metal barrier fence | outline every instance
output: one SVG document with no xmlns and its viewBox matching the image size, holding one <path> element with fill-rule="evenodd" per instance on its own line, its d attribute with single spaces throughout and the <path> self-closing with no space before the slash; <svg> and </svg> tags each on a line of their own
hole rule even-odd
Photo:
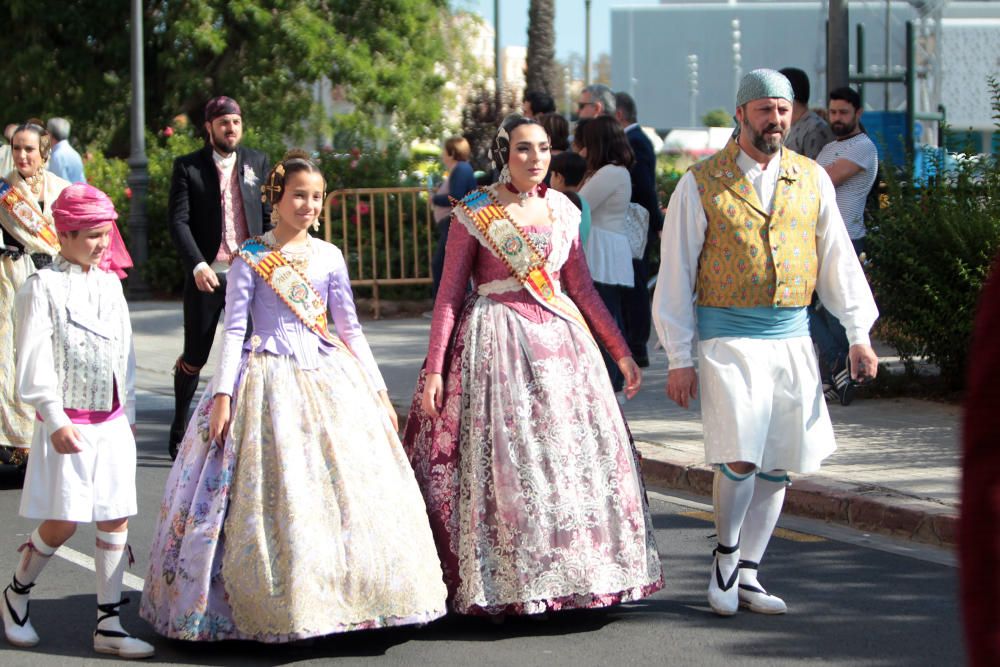
<svg viewBox="0 0 1000 667">
<path fill-rule="evenodd" d="M 427 188 L 409 187 L 344 189 L 331 192 L 324 203 L 323 234 L 325 240 L 338 245 L 344 254 L 353 287 L 371 286 L 375 319 L 381 317 L 380 286 L 430 285 L 432 281 L 430 265 L 433 250 L 432 215 Z"/>
</svg>

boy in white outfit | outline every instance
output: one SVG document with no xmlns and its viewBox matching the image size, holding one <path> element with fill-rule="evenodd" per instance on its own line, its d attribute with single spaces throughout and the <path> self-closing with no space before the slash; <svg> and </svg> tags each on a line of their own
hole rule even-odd
<svg viewBox="0 0 1000 667">
<path fill-rule="evenodd" d="M 129 313 L 118 277 L 102 269 L 113 258 L 128 257 L 116 227 L 117 212 L 107 195 L 86 183 L 67 187 L 51 206 L 61 248 L 52 265 L 33 274 L 17 293 L 17 389 L 21 399 L 36 410 L 37 418 L 20 506 L 20 515 L 43 521 L 19 550 L 22 556 L 0 606 L 6 639 L 15 646 L 32 647 L 40 641 L 28 618 L 29 591 L 55 551 L 73 535 L 79 522 L 96 522 L 97 625 L 94 636 L 94 650 L 127 658 L 150 657 L 154 647 L 125 633 L 120 623 L 118 607 L 128 601 L 120 595 L 127 556 L 127 517 L 136 514 L 134 414 L 134 361 Z"/>
</svg>

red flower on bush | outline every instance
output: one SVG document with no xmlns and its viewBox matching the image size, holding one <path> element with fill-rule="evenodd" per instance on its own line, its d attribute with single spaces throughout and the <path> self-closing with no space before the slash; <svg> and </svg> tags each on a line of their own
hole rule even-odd
<svg viewBox="0 0 1000 667">
<path fill-rule="evenodd" d="M 356 211 L 354 215 L 354 220 L 355 224 L 360 225 L 362 222 L 362 217 L 370 213 L 371 209 L 368 203 L 359 200 Z"/>
<path fill-rule="evenodd" d="M 124 191 L 124 193 L 127 199 L 131 199 L 133 194 L 131 189 L 130 187 L 126 187 Z"/>
<path fill-rule="evenodd" d="M 162 131 L 163 136 L 167 138 L 171 137 L 174 133 L 174 129 L 170 126 L 166 126 Z"/>
</svg>

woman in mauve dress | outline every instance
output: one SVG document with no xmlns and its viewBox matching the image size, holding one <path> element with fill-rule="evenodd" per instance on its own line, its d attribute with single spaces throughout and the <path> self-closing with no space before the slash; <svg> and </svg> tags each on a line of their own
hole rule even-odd
<svg viewBox="0 0 1000 667">
<path fill-rule="evenodd" d="M 482 615 L 537 614 L 559 609 L 600 607 L 645 597 L 662 587 L 662 573 L 635 451 L 597 344 L 606 346 L 626 378 L 626 395 L 633 396 L 642 379 L 626 343 L 595 290 L 578 239 L 579 211 L 565 196 L 543 185 L 550 158 L 548 136 L 538 123 L 519 116 L 509 116 L 499 130 L 491 154 L 502 176 L 498 184 L 472 192 L 455 208 L 446 251 L 445 271 L 435 305 L 428 355 L 415 392 L 403 443 L 425 497 L 449 592 L 449 607 L 457 613 Z M 466 298 L 470 277 L 475 287 Z"/>
</svg>

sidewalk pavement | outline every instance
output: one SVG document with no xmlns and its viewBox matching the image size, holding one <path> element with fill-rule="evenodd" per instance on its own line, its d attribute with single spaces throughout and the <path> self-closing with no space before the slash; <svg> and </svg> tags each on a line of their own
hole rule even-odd
<svg viewBox="0 0 1000 667">
<path fill-rule="evenodd" d="M 784 501 L 787 512 L 847 525 L 863 531 L 881 533 L 946 547 L 955 546 L 960 469 L 959 436 L 960 407 L 915 399 L 861 399 L 847 407 L 829 405 L 839 448 L 816 475 L 795 476 Z M 651 355 L 651 367 L 644 370 L 642 389 L 623 408 L 643 459 L 642 469 L 648 484 L 711 496 L 712 470 L 704 464 L 700 405 L 689 411 L 677 407 L 664 393 L 667 372 L 665 352 L 656 349 Z M 137 356 L 137 393 L 142 409 L 173 410 L 171 369 L 182 348 L 182 314 L 180 302 L 135 302 L 130 304 Z M 402 420 L 405 416 L 426 350 L 430 323 L 428 319 L 364 320 L 364 329 Z M 204 383 L 214 370 L 220 346 L 217 341 L 202 379 Z M 881 359 L 892 352 L 877 347 Z"/>
</svg>

